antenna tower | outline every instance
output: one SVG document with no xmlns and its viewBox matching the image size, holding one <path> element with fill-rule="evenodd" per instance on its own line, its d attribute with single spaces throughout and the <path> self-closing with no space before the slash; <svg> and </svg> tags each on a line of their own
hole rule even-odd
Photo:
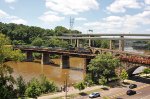
<svg viewBox="0 0 150 99">
<path fill-rule="evenodd" d="M 73 28 L 74 22 L 74 18 L 70 17 L 70 30 L 74 29 Z"/>
</svg>

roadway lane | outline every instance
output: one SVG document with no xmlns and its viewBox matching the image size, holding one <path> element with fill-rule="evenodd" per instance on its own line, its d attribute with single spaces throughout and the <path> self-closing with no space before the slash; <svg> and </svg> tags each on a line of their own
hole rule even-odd
<svg viewBox="0 0 150 99">
<path fill-rule="evenodd" d="M 147 87 L 146 87 L 139 89 L 135 92 L 137 92 L 137 94 L 129 96 L 127 95 L 123 95 L 116 98 L 121 99 L 150 99 L 150 86 L 149 86 Z"/>
<path fill-rule="evenodd" d="M 96 99 L 104 99 L 102 98 L 107 97 L 109 99 L 150 99 L 150 84 L 147 84 L 139 82 L 132 81 L 131 83 L 137 84 L 138 87 L 133 90 L 136 90 L 137 92 L 137 94 L 130 96 L 126 95 L 126 91 L 129 90 L 128 86 L 126 87 L 122 87 L 118 88 L 120 87 L 116 88 L 112 88 L 108 90 L 104 90 L 100 92 L 101 96 L 102 97 L 97 98 L 93 98 Z M 81 96 L 74 99 L 89 99 L 88 96 L 88 95 L 86 96 Z"/>
</svg>

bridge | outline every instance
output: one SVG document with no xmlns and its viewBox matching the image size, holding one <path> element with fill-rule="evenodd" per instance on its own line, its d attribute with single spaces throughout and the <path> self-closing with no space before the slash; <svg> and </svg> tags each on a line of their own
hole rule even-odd
<svg viewBox="0 0 150 99">
<path fill-rule="evenodd" d="M 69 68 L 70 66 L 69 57 L 77 57 L 84 58 L 84 67 L 83 65 L 84 69 L 83 69 L 85 73 L 87 69 L 87 67 L 88 63 L 89 65 L 90 60 L 94 58 L 97 54 L 103 54 L 110 53 L 115 57 L 119 58 L 122 62 L 126 62 L 134 64 L 138 64 L 143 65 L 150 66 L 150 55 L 146 55 L 134 53 L 123 51 L 112 50 L 108 49 L 96 48 L 90 48 L 87 50 L 86 48 L 85 50 L 81 49 L 83 50 L 79 49 L 81 50 L 76 49 L 72 50 L 62 49 L 46 48 L 34 47 L 21 47 L 15 46 L 14 48 L 15 50 L 19 49 L 24 52 L 26 53 L 26 58 L 27 58 L 26 60 L 30 62 L 34 60 L 33 55 L 31 55 L 35 52 L 43 54 L 42 55 L 41 60 L 41 64 L 49 64 L 50 62 L 49 55 L 55 55 L 53 54 L 60 55 L 61 55 L 61 63 L 60 68 Z"/>
<path fill-rule="evenodd" d="M 69 40 L 70 38 L 71 42 L 71 45 L 73 41 L 71 40 L 75 40 L 76 46 L 77 47 L 79 47 L 79 40 L 84 39 L 89 41 L 89 47 L 91 47 L 91 40 L 100 40 L 104 39 L 106 40 L 110 40 L 110 44 L 109 49 L 113 49 L 112 47 L 114 39 L 115 40 L 119 40 L 119 49 L 120 51 L 124 51 L 124 44 L 125 40 L 148 40 L 149 42 L 150 38 L 150 34 L 146 34 L 142 33 L 143 34 L 137 33 L 136 34 L 122 33 L 113 34 L 111 33 L 112 34 L 108 33 L 110 34 L 106 33 L 101 33 L 97 34 L 65 34 L 62 36 L 56 36 L 58 37 L 55 37 L 63 40 L 67 39 Z M 52 36 L 48 36 L 50 37 L 46 37 L 49 38 L 55 38 Z"/>
</svg>

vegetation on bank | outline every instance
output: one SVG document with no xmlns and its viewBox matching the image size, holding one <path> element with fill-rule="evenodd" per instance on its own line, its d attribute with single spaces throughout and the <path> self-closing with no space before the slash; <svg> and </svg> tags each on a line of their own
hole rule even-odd
<svg viewBox="0 0 150 99">
<path fill-rule="evenodd" d="M 77 83 L 74 87 L 80 90 L 81 90 L 88 86 L 99 85 L 108 85 L 108 83 L 113 81 L 116 80 L 121 80 L 119 81 L 123 80 L 128 79 L 128 75 L 125 69 L 122 69 L 122 71 L 119 75 L 116 69 L 122 68 L 122 65 L 119 59 L 118 58 L 114 58 L 111 54 L 100 54 L 95 57 L 95 58 L 91 60 L 89 65 L 86 67 L 88 67 L 88 71 L 86 76 L 83 82 L 81 82 Z"/>
<path fill-rule="evenodd" d="M 9 59 L 15 61 L 22 61 L 24 58 L 24 54 L 20 53 L 22 52 L 18 50 L 16 51 L 12 50 L 12 48 L 5 45 L 11 44 L 9 38 L 5 36 L 2 34 L 0 34 L 0 97 L 3 99 L 11 99 L 24 96 L 31 97 L 35 98 L 36 97 L 44 93 L 54 92 L 57 91 L 57 87 L 56 86 L 53 82 L 49 82 L 46 78 L 45 76 L 41 76 L 40 79 L 40 80 L 35 79 L 35 78 L 30 81 L 27 83 L 26 84 L 22 77 L 19 77 L 16 79 L 12 76 L 13 70 L 12 68 L 5 64 L 5 61 Z"/>
<path fill-rule="evenodd" d="M 137 41 L 133 42 L 133 43 L 132 47 L 136 49 L 145 49 L 150 50 L 150 41 Z"/>
<path fill-rule="evenodd" d="M 147 74 L 150 74 L 150 68 L 145 68 L 143 71 L 144 75 L 145 73 L 147 78 Z"/>
</svg>

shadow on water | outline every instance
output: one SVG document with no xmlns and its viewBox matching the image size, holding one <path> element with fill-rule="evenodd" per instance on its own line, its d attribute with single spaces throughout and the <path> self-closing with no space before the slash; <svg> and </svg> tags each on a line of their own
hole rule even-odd
<svg viewBox="0 0 150 99">
<path fill-rule="evenodd" d="M 150 84 L 150 79 L 141 77 L 139 76 L 134 76 L 128 79 L 138 82 L 147 83 L 145 84 Z"/>
<path fill-rule="evenodd" d="M 81 71 L 83 71 L 83 69 L 75 67 L 71 67 L 68 69 L 72 70 Z"/>
</svg>

